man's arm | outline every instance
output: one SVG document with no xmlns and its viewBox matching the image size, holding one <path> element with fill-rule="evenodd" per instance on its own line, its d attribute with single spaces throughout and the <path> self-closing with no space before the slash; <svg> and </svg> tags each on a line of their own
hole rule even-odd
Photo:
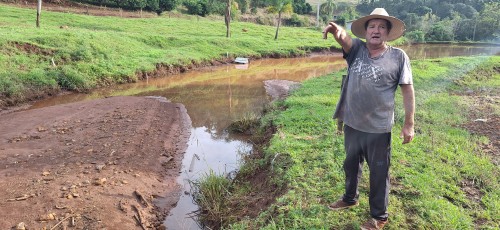
<svg viewBox="0 0 500 230">
<path fill-rule="evenodd" d="M 328 33 L 332 33 L 335 39 L 342 47 L 345 53 L 349 53 L 350 50 L 352 46 L 352 39 L 345 29 L 333 22 L 330 22 L 328 26 L 323 30 L 323 38 L 327 40 L 327 35 Z"/>
<path fill-rule="evenodd" d="M 401 137 L 403 137 L 403 145 L 412 141 L 414 137 L 414 120 L 415 106 L 414 89 L 412 84 L 406 84 L 404 85 L 400 85 L 403 98 L 404 107 L 405 111 L 405 119 L 403 128 L 401 133 Z"/>
</svg>

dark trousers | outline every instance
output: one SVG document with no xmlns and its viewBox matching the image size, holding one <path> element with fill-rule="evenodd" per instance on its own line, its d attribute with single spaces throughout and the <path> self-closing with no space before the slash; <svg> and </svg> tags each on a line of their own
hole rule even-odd
<svg viewBox="0 0 500 230">
<path fill-rule="evenodd" d="M 345 193 L 343 196 L 343 201 L 349 203 L 353 203 L 357 201 L 359 195 L 358 186 L 359 180 L 361 179 L 363 162 L 366 160 L 369 167 L 370 175 L 370 191 L 369 195 L 370 213 L 373 218 L 380 220 L 385 220 L 389 217 L 387 212 L 388 204 L 388 198 L 390 186 L 389 171 L 391 152 L 391 133 L 368 133 L 359 131 L 348 126 L 345 126 L 344 131 L 346 158 L 344 162 L 344 169 L 346 178 L 345 185 Z"/>
</svg>

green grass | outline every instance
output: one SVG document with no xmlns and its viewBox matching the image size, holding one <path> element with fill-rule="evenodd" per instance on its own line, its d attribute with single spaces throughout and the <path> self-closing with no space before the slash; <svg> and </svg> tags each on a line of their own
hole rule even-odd
<svg viewBox="0 0 500 230">
<path fill-rule="evenodd" d="M 197 17 L 170 18 L 164 17 L 142 19 L 138 18 L 133 19 L 110 17 L 102 17 L 42 11 L 41 28 L 35 28 L 36 11 L 32 9 L 18 8 L 0 4 L 0 88 L 0 100 L 19 101 L 41 94 L 62 89 L 78 91 L 88 91 L 94 88 L 112 84 L 137 81 L 142 73 L 155 71 L 158 64 L 171 68 L 209 62 L 213 60 L 222 60 L 227 57 L 246 56 L 256 58 L 270 56 L 291 56 L 302 55 L 313 50 L 322 50 L 336 44 L 331 40 L 323 40 L 319 28 L 299 28 L 281 27 L 279 40 L 274 40 L 275 27 L 258 25 L 250 23 L 236 22 L 231 23 L 232 37 L 227 39 L 224 22 Z"/>
<path fill-rule="evenodd" d="M 235 21 L 231 23 L 231 38 L 226 38 L 226 29 L 223 19 L 218 20 L 186 15 L 175 17 L 132 18 L 104 17 L 44 11 L 41 15 L 41 28 L 35 27 L 36 9 L 16 8 L 0 3 L 0 71 L 0 106 L 11 105 L 66 90 L 81 92 L 88 92 L 96 88 L 115 84 L 139 81 L 146 74 L 152 76 L 158 68 L 162 72 L 189 68 L 210 63 L 215 60 L 231 60 L 239 55 L 253 58 L 270 57 L 287 57 L 303 55 L 313 51 L 326 50 L 332 46 L 340 47 L 331 37 L 327 40 L 322 39 L 321 28 L 280 27 L 279 39 L 274 41 L 275 27 Z M 405 39 L 401 39 L 392 44 L 403 43 Z"/>
<path fill-rule="evenodd" d="M 200 221 L 206 224 L 210 221 L 215 219 L 218 220 L 223 215 L 227 213 L 227 198 L 230 194 L 228 190 L 230 184 L 230 180 L 222 176 L 216 175 L 212 170 L 203 176 L 204 179 L 202 180 L 191 182 L 191 186 L 197 190 L 201 190 L 202 192 L 195 191 L 194 201 L 201 206 L 206 207 L 203 212 L 201 216 Z"/>
<path fill-rule="evenodd" d="M 500 202 L 499 169 L 491 161 L 490 156 L 482 153 L 478 144 L 488 142 L 487 138 L 470 134 L 459 126 L 466 122 L 470 104 L 466 97 L 455 93 L 470 88 L 485 87 L 498 92 L 500 57 L 448 58 L 413 62 L 414 82 L 416 93 L 416 139 L 410 144 L 402 146 L 399 134 L 403 120 L 403 111 L 400 93 L 397 93 L 396 124 L 393 130 L 393 151 L 391 171 L 390 221 L 386 229 L 498 229 L 500 221 Z M 231 224 L 230 229 L 348 229 L 357 228 L 369 217 L 367 165 L 360 188 L 360 206 L 349 210 L 337 212 L 330 211 L 326 206 L 343 195 L 344 179 L 342 165 L 345 154 L 343 148 L 343 137 L 335 132 L 336 125 L 331 117 L 339 95 L 340 79 L 344 71 L 304 82 L 302 87 L 282 103 L 286 110 L 269 114 L 262 119 L 277 126 L 277 130 L 262 158 L 268 161 L 279 152 L 281 157 L 273 164 L 272 182 L 287 187 L 287 192 L 277 198 L 276 202 L 267 209 L 262 211 L 256 221 L 244 220 Z M 466 183 L 472 183 L 475 190 L 482 194 L 480 202 L 470 199 L 462 187 Z M 474 80 L 478 72 L 484 73 L 479 80 Z M 241 190 L 235 186 L 234 191 Z"/>
</svg>

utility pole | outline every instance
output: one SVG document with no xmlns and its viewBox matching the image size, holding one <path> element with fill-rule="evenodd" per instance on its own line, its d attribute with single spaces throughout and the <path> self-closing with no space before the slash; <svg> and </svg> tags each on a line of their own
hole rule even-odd
<svg viewBox="0 0 500 230">
<path fill-rule="evenodd" d="M 318 0 L 317 7 L 317 22 L 316 26 L 319 27 L 319 15 L 321 2 L 319 1 Z"/>
<path fill-rule="evenodd" d="M 38 0 L 37 8 L 37 12 L 36 27 L 39 28 L 40 26 L 40 16 L 41 12 L 42 0 Z"/>
</svg>

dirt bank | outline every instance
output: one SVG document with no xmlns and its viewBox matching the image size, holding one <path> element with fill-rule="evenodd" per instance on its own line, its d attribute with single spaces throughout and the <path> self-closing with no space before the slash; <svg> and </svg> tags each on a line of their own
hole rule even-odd
<svg viewBox="0 0 500 230">
<path fill-rule="evenodd" d="M 179 190 L 176 182 L 190 129 L 190 120 L 183 105 L 171 103 L 157 98 L 133 97 L 113 97 L 109 98 L 8 113 L 0 116 L 0 214 L 0 229 L 9 229 L 23 222 L 30 229 L 50 229 L 60 223 L 56 229 L 94 229 L 141 229 L 136 218 L 142 220 L 144 226 L 153 226 L 160 228 L 161 221 L 167 212 L 177 203 Z M 161 207 L 155 207 L 155 202 L 162 203 Z"/>
<path fill-rule="evenodd" d="M 300 83 L 298 82 L 291 81 L 285 80 L 267 80 L 265 81 L 264 82 L 264 86 L 267 94 L 270 95 L 273 101 L 286 99 L 291 91 L 300 87 Z"/>
</svg>

